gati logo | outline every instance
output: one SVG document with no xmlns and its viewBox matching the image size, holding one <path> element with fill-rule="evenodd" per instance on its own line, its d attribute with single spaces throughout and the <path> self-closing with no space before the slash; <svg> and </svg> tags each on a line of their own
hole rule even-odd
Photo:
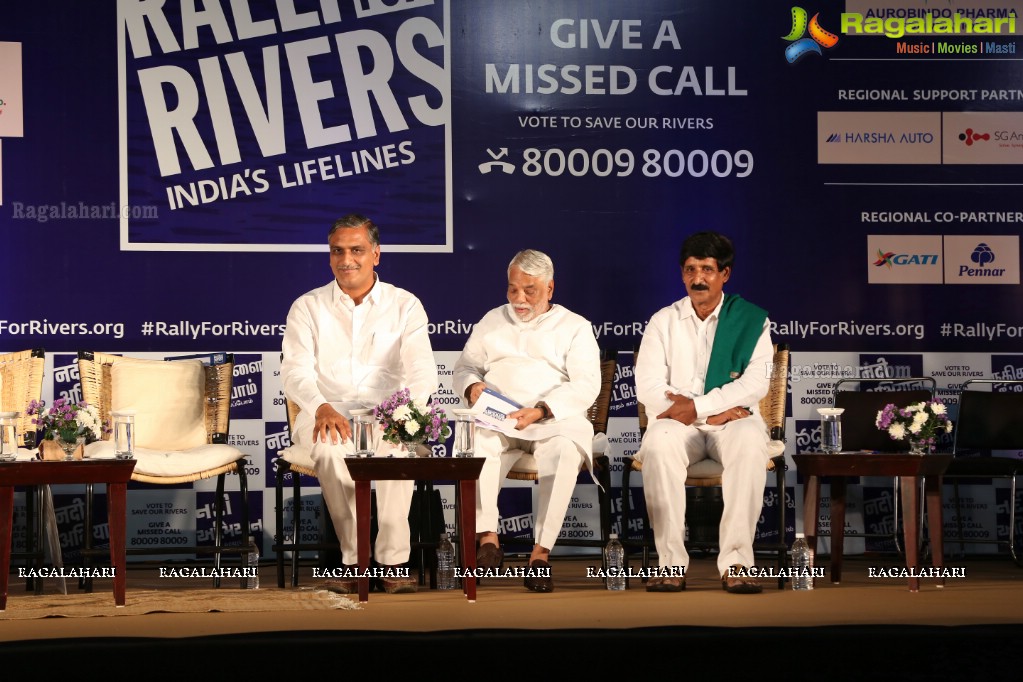
<svg viewBox="0 0 1023 682">
<path fill-rule="evenodd" d="M 808 14 L 805 9 L 795 6 L 791 8 L 792 26 L 790 33 L 782 38 L 792 43 L 785 48 L 785 57 L 790 64 L 794 64 L 808 54 L 813 53 L 823 57 L 821 47 L 828 49 L 835 47 L 839 40 L 838 36 L 824 29 L 819 22 L 819 13 L 815 14 L 808 22 Z M 804 37 L 808 31 L 810 37 Z"/>
<path fill-rule="evenodd" d="M 915 265 L 935 265 L 938 261 L 938 254 L 909 254 L 903 253 L 899 254 L 890 251 L 886 252 L 878 249 L 877 254 L 877 258 L 872 264 L 877 267 L 887 267 L 890 271 L 894 266 Z"/>
<path fill-rule="evenodd" d="M 975 141 L 984 140 L 990 140 L 990 133 L 976 133 L 972 128 L 968 128 L 963 133 L 958 134 L 958 139 L 968 146 L 972 146 Z"/>
</svg>

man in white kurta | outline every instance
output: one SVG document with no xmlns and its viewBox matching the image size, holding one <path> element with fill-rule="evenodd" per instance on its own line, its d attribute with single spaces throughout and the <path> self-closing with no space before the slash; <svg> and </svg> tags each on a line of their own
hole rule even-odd
<svg viewBox="0 0 1023 682">
<path fill-rule="evenodd" d="M 516 423 L 511 434 L 477 428 L 476 455 L 487 458 L 478 483 L 477 526 L 480 536 L 482 566 L 501 561 L 497 558 L 498 496 L 503 481 L 520 454 L 517 450 L 533 453 L 538 467 L 539 499 L 535 527 L 535 544 L 530 559 L 530 567 L 549 571 L 548 557 L 559 535 L 580 467 L 591 464 L 593 429 L 585 414 L 598 395 L 600 384 L 599 350 L 589 321 L 550 301 L 553 294 L 553 266 L 546 255 L 532 250 L 518 253 L 509 267 L 508 304 L 492 310 L 476 325 L 453 371 L 454 388 L 473 405 L 486 387 L 524 406 L 508 415 Z M 551 579 L 526 579 L 527 589 L 547 593 L 554 587 Z"/>
<path fill-rule="evenodd" d="M 354 451 L 349 420 L 353 409 L 374 407 L 400 389 L 408 387 L 413 399 L 425 402 L 439 384 L 427 328 L 427 316 L 419 300 L 409 292 L 379 281 L 373 269 L 379 262 L 379 244 L 375 226 L 360 215 L 343 217 L 330 235 L 331 265 L 335 280 L 298 298 L 289 312 L 283 343 L 282 377 L 285 394 L 302 408 L 292 433 L 293 447 L 308 449 L 341 544 L 343 562 L 347 565 L 357 564 L 354 485 L 343 458 Z M 378 481 L 378 534 L 373 555 L 379 564 L 392 567 L 407 562 L 410 551 L 408 513 L 414 485 L 413 481 Z M 414 591 L 414 583 L 401 585 L 399 591 Z M 383 454 L 392 447 L 380 440 Z"/>
<path fill-rule="evenodd" d="M 690 560 L 684 544 L 686 498 L 684 486 L 688 469 L 698 470 L 707 457 L 721 464 L 724 513 L 720 522 L 718 567 L 724 589 L 736 593 L 759 593 L 760 587 L 753 578 L 736 578 L 737 568 L 754 566 L 752 543 L 762 508 L 767 462 L 767 428 L 758 411 L 758 403 L 767 394 L 773 352 L 766 313 L 739 298 L 723 295 L 722 289 L 731 272 L 733 253 L 730 240 L 714 233 L 698 233 L 685 242 L 681 256 L 683 280 L 689 295 L 653 315 L 645 331 L 635 366 L 636 392 L 650 419 L 637 459 L 643 463 L 643 487 L 661 568 L 687 568 Z M 649 591 L 677 591 L 685 588 L 684 579 L 660 577 L 648 581 Z M 720 324 L 723 309 L 737 312 Z M 714 345 L 718 335 L 731 346 Z M 711 356 L 716 354 L 720 362 L 712 368 Z M 708 375 L 718 372 L 717 382 Z"/>
</svg>

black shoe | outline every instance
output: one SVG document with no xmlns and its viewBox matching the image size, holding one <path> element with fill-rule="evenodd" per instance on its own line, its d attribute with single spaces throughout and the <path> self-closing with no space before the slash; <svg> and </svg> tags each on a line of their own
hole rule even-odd
<svg viewBox="0 0 1023 682">
<path fill-rule="evenodd" d="M 479 545 L 476 555 L 476 567 L 489 570 L 499 570 L 503 563 L 504 555 L 503 550 L 497 545 L 489 543 Z"/>
<path fill-rule="evenodd" d="M 534 575 L 528 575 L 524 579 L 524 586 L 531 591 L 541 593 L 549 593 L 553 591 L 553 581 L 551 575 L 551 565 L 545 561 L 537 559 L 531 562 L 527 570 Z"/>
</svg>

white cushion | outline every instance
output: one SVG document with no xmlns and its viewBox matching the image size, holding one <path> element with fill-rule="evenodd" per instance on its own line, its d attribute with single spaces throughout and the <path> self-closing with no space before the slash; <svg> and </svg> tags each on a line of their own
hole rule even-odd
<svg viewBox="0 0 1023 682">
<path fill-rule="evenodd" d="M 281 458 L 288 462 L 311 470 L 315 468 L 311 458 L 311 449 L 296 445 L 291 446 L 278 452 Z"/>
<path fill-rule="evenodd" d="M 222 444 L 204 444 L 194 448 L 173 451 L 136 447 L 134 454 L 136 461 L 134 473 L 155 477 L 164 477 L 171 478 L 192 475 L 205 471 L 213 470 L 243 458 L 244 454 L 235 447 Z M 115 457 L 115 446 L 112 440 L 95 442 L 87 445 L 85 449 L 85 458 L 90 459 L 107 459 Z"/>
<path fill-rule="evenodd" d="M 182 451 L 206 445 L 207 441 L 204 408 L 205 395 L 203 366 L 199 360 L 167 361 L 132 360 L 114 362 L 111 367 L 111 411 L 131 411 L 135 412 L 136 448 L 169 451 Z"/>
<path fill-rule="evenodd" d="M 532 454 L 516 449 L 509 449 L 504 454 L 518 453 L 520 456 L 512 467 L 510 471 L 519 474 L 538 474 L 538 469 L 535 458 Z M 591 451 L 594 457 L 601 456 L 605 454 L 609 448 L 609 442 L 605 433 L 596 433 L 593 438 Z"/>
</svg>

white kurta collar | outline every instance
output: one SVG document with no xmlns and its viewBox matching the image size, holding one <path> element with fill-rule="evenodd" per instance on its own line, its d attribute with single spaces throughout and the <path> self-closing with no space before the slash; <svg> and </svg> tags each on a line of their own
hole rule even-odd
<svg viewBox="0 0 1023 682">
<path fill-rule="evenodd" d="M 505 305 L 506 315 L 515 326 L 526 328 L 536 327 L 545 320 L 553 316 L 561 307 L 556 304 L 551 304 L 549 310 L 529 321 L 523 322 L 515 312 L 514 308 L 511 303 Z"/>
<path fill-rule="evenodd" d="M 354 300 L 340 288 L 335 279 L 334 285 L 331 290 L 332 303 L 335 305 L 342 305 L 350 310 L 355 307 Z M 366 295 L 363 300 L 363 302 L 369 301 L 375 304 L 379 302 L 380 293 L 381 287 L 377 286 L 380 282 L 378 274 L 374 271 L 374 285 Z"/>
</svg>

